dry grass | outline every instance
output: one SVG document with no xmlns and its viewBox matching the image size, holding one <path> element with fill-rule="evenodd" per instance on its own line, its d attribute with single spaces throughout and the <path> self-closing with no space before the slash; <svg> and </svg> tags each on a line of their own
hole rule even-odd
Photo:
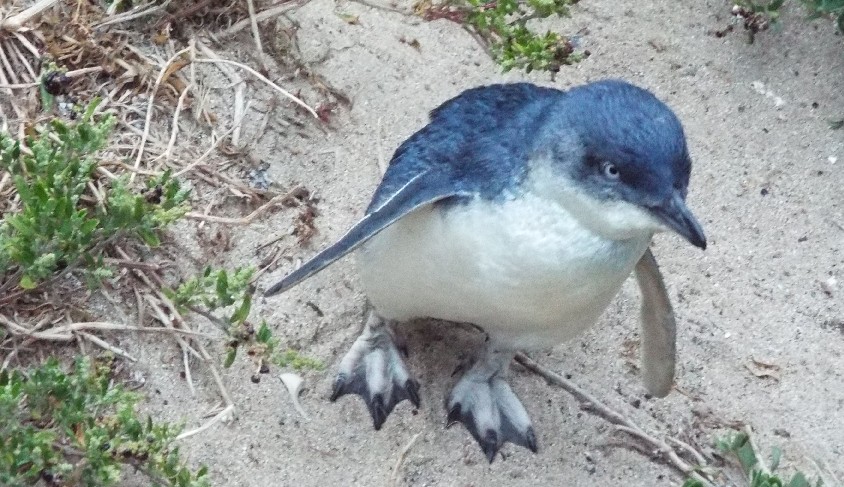
<svg viewBox="0 0 844 487">
<path fill-rule="evenodd" d="M 91 184 L 91 197 L 96 200 L 99 188 L 120 177 L 127 177 L 140 192 L 143 182 L 168 170 L 192 184 L 194 202 L 214 209 L 222 195 L 243 200 L 246 208 L 218 216 L 207 211 L 190 212 L 185 224 L 221 226 L 243 224 L 280 206 L 302 206 L 307 214 L 314 212 L 307 202 L 308 191 L 297 185 L 290 188 L 257 187 L 244 180 L 242 162 L 256 160 L 249 152 L 249 142 L 258 139 L 268 127 L 266 121 L 278 110 L 301 126 L 321 126 L 317 110 L 273 80 L 296 78 L 297 74 L 266 66 L 258 26 L 300 6 L 303 2 L 219 0 L 116 1 L 110 4 L 69 0 L 13 1 L 0 6 L 0 128 L 20 139 L 35 133 L 52 117 L 73 118 L 75 108 L 97 97 L 102 100 L 97 112 L 113 114 L 119 120 L 108 149 L 103 153 L 97 173 L 99 180 Z M 124 332 L 159 333 L 173 339 L 182 351 L 187 384 L 193 392 L 191 364 L 198 362 L 214 378 L 222 401 L 211 422 L 229 418 L 235 409 L 213 357 L 199 338 L 209 337 L 195 330 L 196 323 L 182 316 L 161 290 L 181 279 L 165 248 L 151 263 L 142 249 L 116 243 L 107 248 L 108 262 L 120 272 L 101 289 L 93 292 L 74 284 L 72 276 L 64 275 L 32 293 L 13 288 L 0 294 L 0 339 L 0 369 L 21 365 L 31 359 L 33 349 L 48 343 L 76 343 L 84 351 L 87 345 L 106 349 L 131 361 L 135 358 L 109 341 L 109 334 Z M 259 55 L 246 62 L 229 60 L 218 54 L 217 39 L 252 34 Z M 229 80 L 235 109 L 218 114 L 208 102 L 208 85 Z M 15 210 L 19 204 L 9 174 L 0 169 L 0 215 Z M 264 107 L 264 123 L 247 135 L 242 121 L 256 105 Z M 92 299 L 107 305 L 96 317 L 87 302 Z M 202 133 L 211 144 L 200 146 L 191 135 Z M 273 265 L 281 253 L 275 249 L 262 271 Z"/>
</svg>

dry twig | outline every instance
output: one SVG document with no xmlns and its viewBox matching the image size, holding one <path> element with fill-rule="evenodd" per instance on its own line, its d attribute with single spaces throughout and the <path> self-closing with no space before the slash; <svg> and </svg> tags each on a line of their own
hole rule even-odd
<svg viewBox="0 0 844 487">
<path fill-rule="evenodd" d="M 186 217 L 196 220 L 207 221 L 215 223 L 229 224 L 234 225 L 245 225 L 249 224 L 256 218 L 270 209 L 280 204 L 284 204 L 302 192 L 303 186 L 297 186 L 283 195 L 277 195 L 245 217 L 235 218 L 222 217 L 192 212 L 187 213 Z"/>
<path fill-rule="evenodd" d="M 155 296 L 147 296 L 147 300 L 159 319 L 165 326 L 172 327 L 175 322 L 182 330 L 191 331 L 175 305 L 160 289 L 163 284 L 157 276 L 153 274 L 151 278 L 141 271 L 136 269 L 133 273 L 142 280 Z M 195 341 L 196 350 L 183 340 L 179 343 L 187 350 L 200 359 L 210 371 L 221 395 L 227 407 L 219 414 L 199 428 L 182 434 L 178 438 L 183 438 L 198 433 L 218 421 L 224 421 L 231 417 L 235 409 L 233 401 L 211 356 L 201 341 Z M 117 250 L 124 258 L 128 258 L 127 253 L 118 247 Z M 186 374 L 190 373 L 187 360 L 185 360 Z M 162 308 L 162 304 L 169 312 L 169 316 Z M 154 278 L 156 282 L 152 283 Z"/>
<path fill-rule="evenodd" d="M 214 35 L 214 37 L 220 40 L 233 36 L 248 26 L 251 26 L 253 22 L 261 22 L 283 14 L 291 10 L 301 7 L 308 0 L 299 0 L 270 8 L 256 14 L 252 17 L 237 22 L 227 29 Z"/>
<path fill-rule="evenodd" d="M 174 173 L 174 177 L 179 177 L 191 171 L 197 167 L 210 155 L 212 151 L 216 149 L 234 129 L 234 126 L 221 136 L 217 138 L 207 150 L 196 160 L 178 171 Z"/>
<path fill-rule="evenodd" d="M 137 6 L 128 11 L 117 14 L 94 24 L 91 28 L 98 29 L 110 25 L 130 21 L 162 11 L 170 4 L 172 0 L 167 0 L 157 6 L 151 3 Z"/>
<path fill-rule="evenodd" d="M 185 100 L 192 89 L 192 85 L 190 83 L 182 92 L 179 98 L 173 114 L 171 132 L 170 138 L 166 149 L 164 155 L 165 160 L 169 160 L 172 155 L 172 151 L 176 141 L 179 127 L 179 117 L 184 105 Z"/>
<path fill-rule="evenodd" d="M 31 6 L 18 14 L 1 21 L 0 22 L 0 31 L 4 30 L 8 32 L 16 32 L 22 29 L 25 24 L 31 20 L 37 17 L 44 11 L 48 9 L 58 2 L 58 0 L 40 0 Z"/>
<path fill-rule="evenodd" d="M 234 69 L 227 65 L 221 63 L 218 67 L 231 82 L 235 89 L 234 112 L 234 118 L 232 128 L 231 142 L 233 146 L 238 147 L 243 120 L 246 110 L 244 101 L 245 95 L 245 84 L 243 80 Z M 221 60 L 221 58 L 216 53 L 203 43 L 199 42 L 196 47 L 202 54 L 211 59 Z"/>
<path fill-rule="evenodd" d="M 217 414 L 210 420 L 206 422 L 202 425 L 194 429 L 183 432 L 176 437 L 177 441 L 186 438 L 202 432 L 214 424 L 219 421 L 228 421 L 234 411 L 234 404 L 230 404 Z"/>
<path fill-rule="evenodd" d="M 24 335 L 37 340 L 60 341 L 72 341 L 74 333 L 89 331 L 110 331 L 155 332 L 210 338 L 210 335 L 188 330 L 183 330 L 152 327 L 142 327 L 105 322 L 79 322 L 53 327 L 45 331 L 34 331 L 34 329 L 28 329 L 16 323 L 4 315 L 0 315 L 0 324 L 4 324 L 13 335 Z"/>
<path fill-rule="evenodd" d="M 253 0 L 247 0 L 248 13 L 253 37 L 257 51 L 257 57 L 264 71 L 267 71 L 264 61 L 264 52 L 258 28 L 258 22 L 257 22 Z"/>
<path fill-rule="evenodd" d="M 410 441 L 406 444 L 400 453 L 392 472 L 391 478 L 390 485 L 394 487 L 398 485 L 401 468 L 410 450 L 420 436 L 422 432 L 419 432 L 412 437 Z"/>
<path fill-rule="evenodd" d="M 162 81 L 166 74 L 170 72 L 169 67 L 184 54 L 189 52 L 194 48 L 191 46 L 177 52 L 163 65 L 149 94 L 149 99 L 142 137 L 138 147 L 137 154 L 134 163 L 134 168 L 138 170 L 144 153 L 145 145 L 149 136 L 150 127 L 154 105 L 155 96 Z M 130 183 L 134 181 L 137 172 L 132 172 L 130 176 Z"/>
<path fill-rule="evenodd" d="M 86 332 L 79 332 L 79 336 L 80 335 L 88 340 L 92 343 L 101 347 L 115 354 L 123 357 L 133 362 L 137 362 L 137 358 L 134 357 L 118 347 L 110 344 L 104 340 L 96 336 Z"/>
<path fill-rule="evenodd" d="M 705 477 L 679 456 L 675 450 L 665 442 L 647 433 L 624 415 L 615 411 L 587 392 L 558 374 L 540 365 L 522 353 L 518 353 L 515 360 L 529 370 L 545 378 L 548 382 L 561 387 L 571 394 L 582 403 L 588 405 L 588 409 L 593 411 L 616 426 L 617 430 L 624 432 L 640 440 L 659 454 L 673 467 L 687 476 L 697 480 L 707 487 L 713 487 L 711 480 Z"/>
<path fill-rule="evenodd" d="M 412 12 L 396 8 L 386 5 L 384 5 L 368 1 L 369 0 L 349 0 L 374 9 L 397 13 L 402 14 L 407 16 L 412 14 Z"/>
<path fill-rule="evenodd" d="M 300 99 L 282 88 L 264 76 L 245 64 L 225 59 L 196 58 L 192 61 L 199 63 L 224 64 L 229 64 L 240 68 L 251 74 L 266 84 L 270 87 L 295 103 L 304 109 L 315 118 L 319 120 L 319 116 L 316 111 Z"/>
</svg>

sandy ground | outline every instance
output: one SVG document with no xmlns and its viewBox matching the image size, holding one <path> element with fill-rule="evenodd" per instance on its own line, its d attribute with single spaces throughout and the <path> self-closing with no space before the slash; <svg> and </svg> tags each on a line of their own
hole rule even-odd
<svg viewBox="0 0 844 487">
<path fill-rule="evenodd" d="M 625 2 L 585 0 L 573 10 L 574 18 L 552 23 L 564 33 L 577 33 L 593 55 L 579 66 L 564 68 L 553 81 L 548 75 L 502 74 L 460 27 L 447 21 L 430 22 L 357 4 L 313 0 L 291 16 L 300 24 L 298 38 L 305 61 L 354 102 L 350 110 L 340 109 L 327 133 L 308 126 L 294 130 L 277 125 L 252 146 L 255 154 L 270 165 L 269 176 L 283 188 L 300 182 L 319 196 L 316 238 L 303 249 L 288 232 L 298 210 L 284 210 L 233 233 L 230 252 L 218 252 L 215 263 L 231 266 L 257 263 L 256 246 L 280 235 L 291 259 L 260 282 L 265 287 L 342 234 L 360 217 L 379 178 L 378 157 L 388 158 L 400 142 L 424 124 L 429 110 L 468 87 L 505 80 L 529 80 L 562 88 L 605 77 L 620 77 L 649 88 L 675 109 L 685 126 L 694 163 L 689 203 L 705 227 L 711 245 L 704 253 L 672 236 L 659 236 L 654 244 L 679 320 L 677 389 L 665 400 L 646 399 L 631 353 L 638 335 L 638 292 L 631 280 L 594 329 L 573 341 L 533 357 L 570 378 L 647 429 L 706 447 L 725 424 L 736 420 L 753 426 L 763 447 L 783 446 L 786 466 L 815 472 L 814 462 L 826 463 L 840 479 L 844 476 L 844 133 L 828 129 L 827 120 L 844 117 L 842 41 L 829 22 L 806 23 L 798 14 L 786 15 L 783 32 L 761 34 L 751 46 L 740 31 L 718 38 L 713 33 L 729 24 L 729 6 L 722 1 L 676 2 L 656 0 L 625 7 Z M 422 384 L 423 405 L 416 411 L 403 402 L 376 433 L 361 401 L 351 396 L 332 404 L 328 399 L 337 363 L 360 330 L 364 303 L 352 259 L 346 259 L 284 295 L 255 302 L 252 320 L 267 319 L 277 336 L 327 364 L 325 372 L 307 371 L 302 403 L 311 420 L 302 420 L 274 375 L 252 384 L 250 368 L 241 360 L 225 374 L 238 408 L 235 420 L 187 439 L 183 445 L 191 460 L 209 465 L 217 486 L 388 485 L 402 448 L 419 433 L 396 479 L 396 485 L 506 485 L 639 486 L 680 485 L 682 477 L 667 466 L 636 452 L 604 421 L 583 410 L 572 397 L 516 365 L 511 372 L 513 386 L 531 414 L 541 448 L 537 455 L 509 444 L 491 466 L 462 427 L 445 428 L 444 397 L 453 380 L 451 372 L 479 336 L 441 324 L 419 323 L 409 327 L 410 365 Z M 192 397 L 180 376 L 181 360 L 176 346 L 144 340 L 124 346 L 141 358 L 149 409 L 160 417 L 201 425 L 201 414 L 219 400 L 209 378 L 200 376 L 197 397 Z M 221 55 L 252 63 L 254 50 L 247 31 Z M 754 360 L 774 365 L 776 378 L 755 376 Z M 348 25 L 337 13 L 359 15 L 359 25 Z M 253 84 L 251 96 L 267 98 L 263 88 Z M 231 102 L 223 97 L 211 101 L 218 109 Z M 402 41 L 419 40 L 418 50 Z"/>
</svg>

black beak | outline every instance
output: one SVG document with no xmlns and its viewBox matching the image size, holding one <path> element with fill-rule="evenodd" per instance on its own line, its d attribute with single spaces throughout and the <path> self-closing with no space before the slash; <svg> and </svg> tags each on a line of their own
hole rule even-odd
<svg viewBox="0 0 844 487">
<path fill-rule="evenodd" d="M 695 246 L 705 250 L 707 244 L 703 229 L 686 205 L 685 201 L 680 194 L 675 192 L 666 202 L 658 206 L 651 207 L 652 212 L 661 222 Z"/>
</svg>

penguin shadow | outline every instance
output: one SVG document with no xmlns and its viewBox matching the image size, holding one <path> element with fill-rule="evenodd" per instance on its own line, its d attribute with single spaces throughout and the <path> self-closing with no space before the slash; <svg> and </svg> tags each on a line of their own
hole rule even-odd
<svg viewBox="0 0 844 487">
<path fill-rule="evenodd" d="M 426 318 L 400 323 L 393 328 L 399 349 L 405 354 L 405 361 L 411 373 L 419 382 L 420 405 L 419 410 L 432 421 L 445 424 L 447 411 L 445 404 L 448 394 L 462 375 L 473 363 L 483 348 L 487 335 L 474 325 Z"/>
</svg>

